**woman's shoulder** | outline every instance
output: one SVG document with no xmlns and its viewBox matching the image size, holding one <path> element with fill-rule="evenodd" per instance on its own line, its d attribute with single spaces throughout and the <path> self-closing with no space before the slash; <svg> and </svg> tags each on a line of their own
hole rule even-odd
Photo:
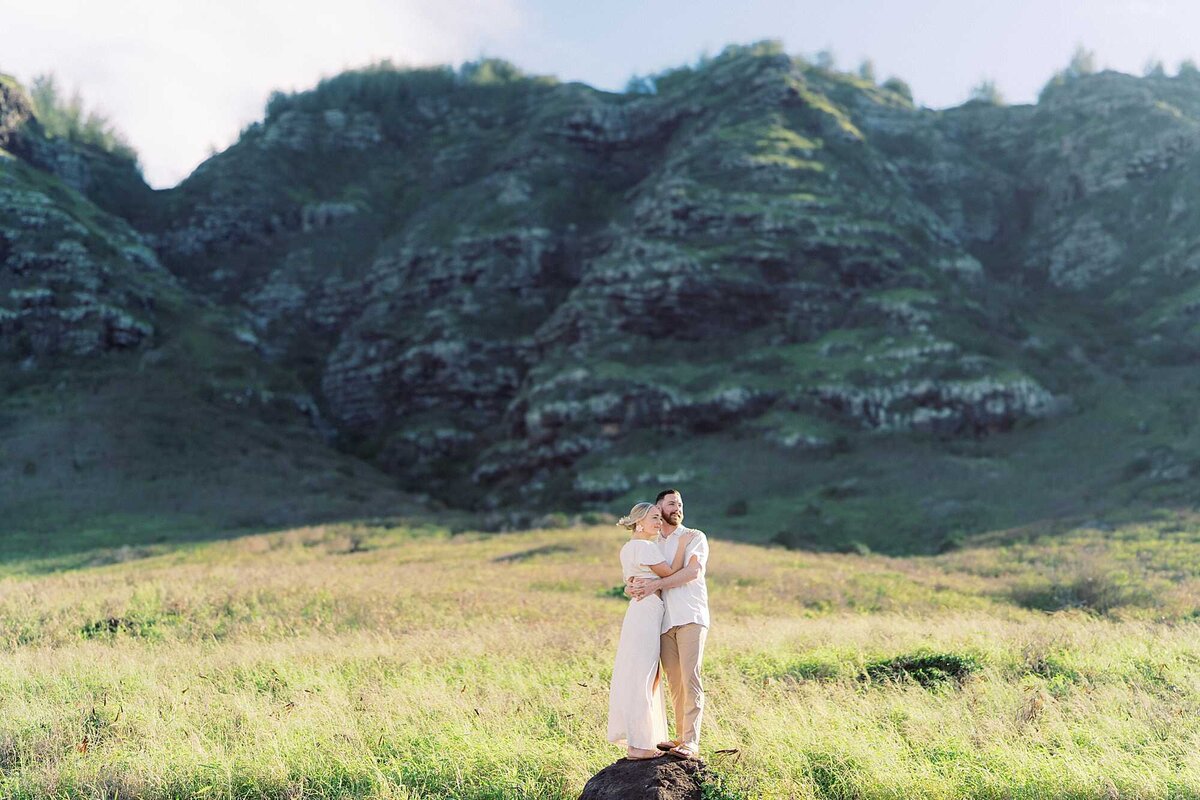
<svg viewBox="0 0 1200 800">
<path fill-rule="evenodd" d="M 631 538 L 622 545 L 621 549 L 621 553 L 634 552 L 641 550 L 641 545 L 645 543 L 644 540 L 640 540 L 635 538 Z"/>
</svg>

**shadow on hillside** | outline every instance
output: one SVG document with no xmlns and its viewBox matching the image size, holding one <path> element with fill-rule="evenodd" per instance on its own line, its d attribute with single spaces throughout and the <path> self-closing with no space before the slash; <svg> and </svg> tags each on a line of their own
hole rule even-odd
<svg viewBox="0 0 1200 800">
<path fill-rule="evenodd" d="M 425 499 L 400 491 L 393 477 L 324 441 L 289 385 L 285 392 L 244 388 L 270 381 L 254 360 L 219 374 L 232 376 L 229 389 L 186 373 L 195 356 L 190 352 L 159 355 L 146 365 L 147 354 L 118 354 L 97 365 L 62 366 L 25 380 L 0 398 L 0 431 L 3 435 L 3 456 L 0 460 L 0 570 L 16 572 L 73 568 L 134 556 L 146 550 L 311 525 L 400 517 L 431 519 L 437 512 Z"/>
<path fill-rule="evenodd" d="M 960 551 L 1043 544 L 1080 530 L 1095 531 L 1100 537 L 1122 528 L 1162 525 L 1196 513 L 1199 504 L 1188 497 L 1176 496 L 1159 503 L 1140 501 L 1102 506 L 1085 511 L 1074 509 L 1053 515 L 1003 526 L 931 530 L 927 540 L 903 540 L 904 547 L 883 548 L 874 546 L 876 542 L 867 537 L 857 538 L 851 533 L 841 532 L 824 540 L 809 532 L 783 531 L 765 543 L 798 551 L 821 553 L 879 554 L 898 557 L 937 556 Z"/>
<path fill-rule="evenodd" d="M 457 514 L 428 509 L 406 498 L 396 502 L 338 510 L 298 509 L 283 514 L 276 510 L 257 515 L 227 516 L 218 509 L 209 516 L 179 513 L 129 512 L 85 515 L 57 513 L 42 524 L 15 525 L 0 521 L 0 573 L 35 574 L 102 566 L 164 554 L 181 547 L 309 527 L 326 526 L 364 527 L 383 530 L 429 526 L 462 527 Z"/>
</svg>

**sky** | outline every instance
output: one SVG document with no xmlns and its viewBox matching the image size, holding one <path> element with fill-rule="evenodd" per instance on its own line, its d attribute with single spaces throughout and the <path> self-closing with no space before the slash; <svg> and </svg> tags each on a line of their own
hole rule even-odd
<svg viewBox="0 0 1200 800">
<path fill-rule="evenodd" d="M 137 150 L 146 180 L 157 189 L 175 185 L 211 154 L 231 145 L 245 126 L 261 118 L 270 92 L 304 90 L 326 76 L 387 58 L 404 65 L 458 64 L 483 57 L 502 57 L 526 71 L 619 92 L 631 77 L 695 62 L 702 54 L 715 55 L 727 44 L 778 38 L 789 53 L 810 57 L 823 50 L 833 52 L 838 68 L 853 70 L 866 58 L 872 61 L 878 80 L 897 75 L 912 86 L 916 103 L 937 109 L 962 103 L 979 81 L 992 80 L 1009 103 L 1035 102 L 1038 91 L 1080 45 L 1094 52 L 1099 66 L 1141 75 L 1148 61 L 1161 59 L 1170 75 L 1182 59 L 1200 60 L 1200 1 L 1185 0 L 621 0 L 320 0 L 0 0 L 0 70 L 28 84 L 36 74 L 53 73 L 67 92 L 79 89 L 87 107 L 107 115 Z"/>
</svg>

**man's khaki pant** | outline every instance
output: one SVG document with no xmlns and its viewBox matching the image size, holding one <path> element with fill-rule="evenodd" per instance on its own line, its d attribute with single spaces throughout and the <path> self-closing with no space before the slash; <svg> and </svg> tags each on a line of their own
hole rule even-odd
<svg viewBox="0 0 1200 800">
<path fill-rule="evenodd" d="M 701 671 L 704 645 L 708 629 L 696 622 L 670 628 L 660 636 L 660 658 L 666 675 L 675 713 L 676 738 L 694 747 L 698 747 L 704 699 Z"/>
</svg>

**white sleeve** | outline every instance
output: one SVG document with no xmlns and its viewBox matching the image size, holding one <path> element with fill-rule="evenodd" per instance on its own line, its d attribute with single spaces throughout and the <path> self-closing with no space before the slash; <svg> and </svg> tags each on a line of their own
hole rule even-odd
<svg viewBox="0 0 1200 800">
<path fill-rule="evenodd" d="M 684 565 L 690 562 L 692 556 L 698 556 L 701 567 L 706 567 L 709 554 L 709 547 L 706 536 L 702 532 L 698 532 L 695 540 L 691 543 L 685 556 Z"/>
<path fill-rule="evenodd" d="M 638 555 L 639 563 L 648 566 L 665 562 L 666 559 L 659 547 L 654 543 L 649 541 L 641 540 L 641 549 Z"/>
</svg>

